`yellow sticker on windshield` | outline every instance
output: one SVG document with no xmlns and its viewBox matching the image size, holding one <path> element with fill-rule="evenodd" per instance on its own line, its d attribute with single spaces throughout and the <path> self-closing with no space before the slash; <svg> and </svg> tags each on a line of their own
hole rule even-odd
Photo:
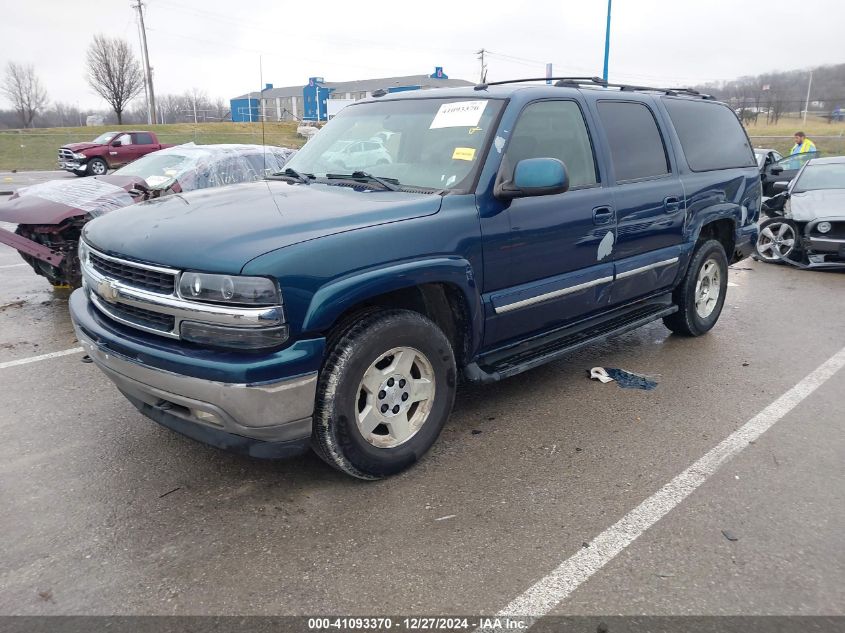
<svg viewBox="0 0 845 633">
<path fill-rule="evenodd" d="M 453 160 L 461 160 L 472 161 L 474 158 L 476 152 L 475 148 L 459 147 L 455 147 L 452 157 Z"/>
</svg>

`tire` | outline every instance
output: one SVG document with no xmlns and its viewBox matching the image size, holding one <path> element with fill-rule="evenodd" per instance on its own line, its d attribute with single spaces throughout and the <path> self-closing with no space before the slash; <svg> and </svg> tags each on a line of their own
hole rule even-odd
<svg viewBox="0 0 845 633">
<path fill-rule="evenodd" d="M 105 175 L 108 170 L 108 165 L 103 159 L 99 158 L 93 158 L 88 162 L 87 167 L 87 171 L 88 175 Z"/>
<path fill-rule="evenodd" d="M 396 474 L 417 462 L 435 442 L 451 411 L 455 396 L 457 371 L 452 347 L 443 332 L 430 320 L 419 313 L 403 310 L 388 310 L 365 314 L 346 331 L 339 334 L 330 349 L 319 378 L 312 435 L 312 445 L 316 453 L 330 465 L 354 477 L 373 480 Z"/>
<path fill-rule="evenodd" d="M 724 248 L 721 243 L 715 240 L 708 240 L 697 245 L 683 279 L 673 293 L 673 299 L 679 310 L 663 319 L 664 325 L 674 333 L 686 336 L 699 336 L 709 331 L 716 323 L 721 313 L 726 295 L 727 283 L 728 263 Z M 718 288 L 718 295 L 713 296 L 713 288 Z"/>
<path fill-rule="evenodd" d="M 803 259 L 800 248 L 800 230 L 797 224 L 791 220 L 781 217 L 774 217 L 766 220 L 760 224 L 758 240 L 755 248 L 755 252 L 759 260 L 768 263 L 782 263 L 784 257 L 795 261 Z"/>
</svg>

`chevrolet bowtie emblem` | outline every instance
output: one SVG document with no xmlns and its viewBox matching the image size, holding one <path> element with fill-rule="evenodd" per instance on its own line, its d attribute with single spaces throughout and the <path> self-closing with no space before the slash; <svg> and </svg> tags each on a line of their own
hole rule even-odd
<svg viewBox="0 0 845 633">
<path fill-rule="evenodd" d="M 117 299 L 119 295 L 118 289 L 107 280 L 99 281 L 97 288 L 97 293 L 101 298 L 110 303 L 114 303 Z"/>
</svg>

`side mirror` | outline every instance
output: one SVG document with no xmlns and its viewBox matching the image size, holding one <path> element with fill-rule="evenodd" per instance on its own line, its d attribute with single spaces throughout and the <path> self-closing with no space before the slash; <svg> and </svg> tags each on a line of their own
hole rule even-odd
<svg viewBox="0 0 845 633">
<path fill-rule="evenodd" d="M 785 181 L 776 181 L 772 186 L 772 190 L 776 193 L 783 193 L 788 191 L 789 186 L 789 182 Z"/>
<path fill-rule="evenodd" d="M 512 179 L 498 183 L 494 190 L 494 195 L 501 199 L 510 199 L 557 194 L 565 192 L 569 189 L 569 179 L 565 165 L 560 160 L 553 158 L 532 158 L 519 161 L 515 167 Z"/>
<path fill-rule="evenodd" d="M 773 165 L 770 170 L 771 175 L 777 175 L 783 172 L 784 170 L 782 166 L 777 165 Z"/>
<path fill-rule="evenodd" d="M 119 139 L 114 139 L 116 140 L 112 141 L 111 145 L 115 147 L 118 147 L 123 145 L 122 141 Z"/>
</svg>

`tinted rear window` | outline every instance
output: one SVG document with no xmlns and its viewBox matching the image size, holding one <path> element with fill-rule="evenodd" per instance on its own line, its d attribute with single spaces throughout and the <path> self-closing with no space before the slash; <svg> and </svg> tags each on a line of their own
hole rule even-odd
<svg viewBox="0 0 845 633">
<path fill-rule="evenodd" d="M 599 114 L 609 142 L 616 181 L 627 181 L 660 176 L 669 173 L 667 157 L 662 139 L 653 115 L 647 107 L 640 103 L 616 101 L 601 101 L 598 105 Z"/>
<path fill-rule="evenodd" d="M 668 98 L 664 97 L 663 100 L 679 138 L 689 166 L 693 171 L 699 171 L 743 167 L 757 167 L 752 149 L 737 117 L 728 107 L 721 104 L 698 100 Z"/>
</svg>

